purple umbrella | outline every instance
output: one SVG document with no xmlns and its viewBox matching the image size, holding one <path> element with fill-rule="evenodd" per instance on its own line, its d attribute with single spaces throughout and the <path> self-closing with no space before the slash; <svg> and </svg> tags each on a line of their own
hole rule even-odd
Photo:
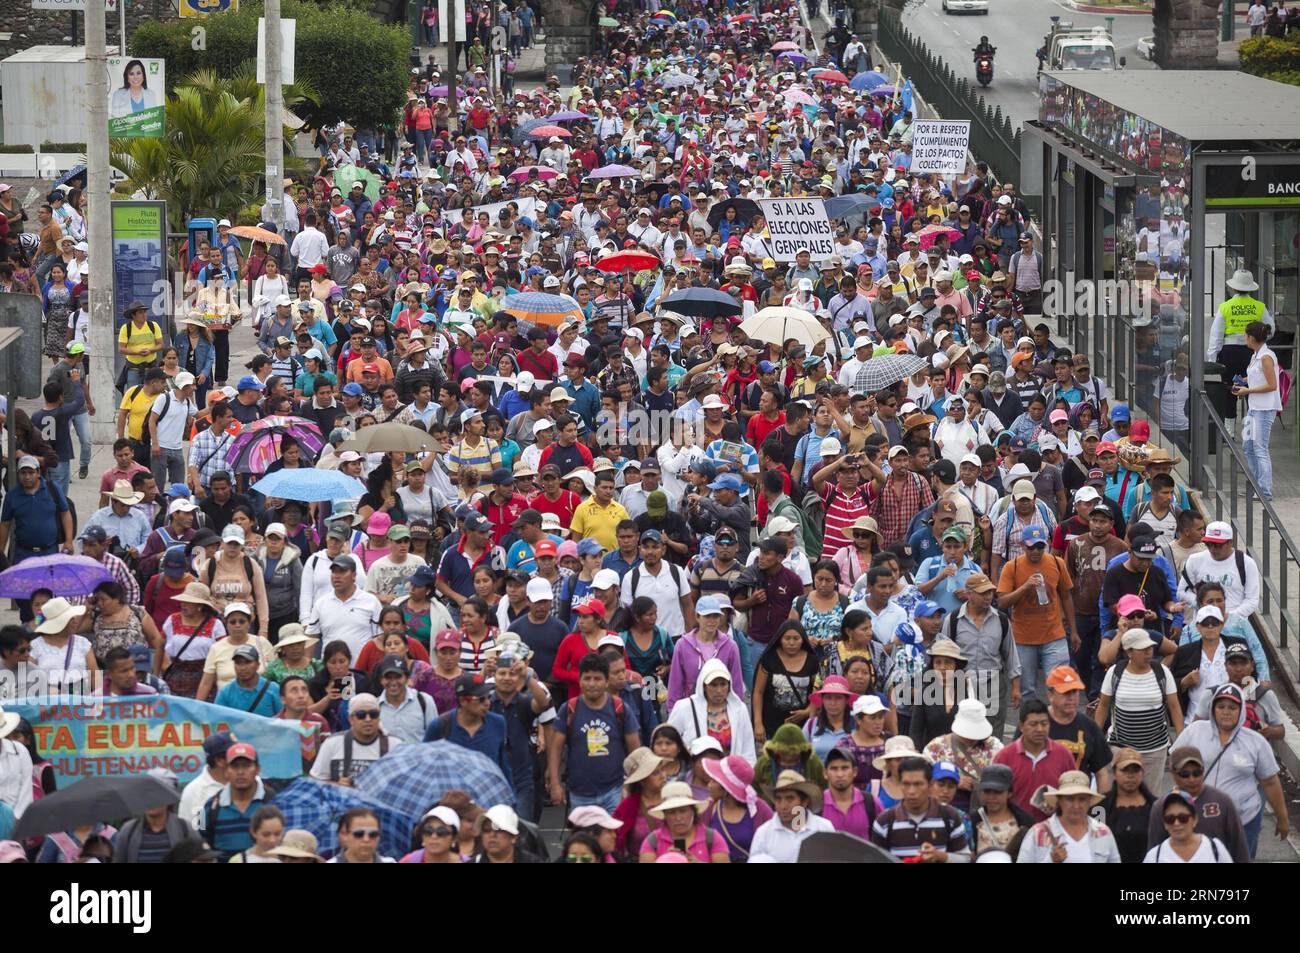
<svg viewBox="0 0 1300 953">
<path fill-rule="evenodd" d="M 870 92 L 873 97 L 882 95 L 887 96 L 893 96 L 896 91 L 896 87 L 892 85 L 881 85 L 870 90 Z"/>
<path fill-rule="evenodd" d="M 98 584 L 115 580 L 112 573 L 97 561 L 87 556 L 55 554 L 50 556 L 27 559 L 0 573 L 0 597 L 27 599 L 36 589 L 47 588 L 56 596 L 80 596 L 90 594 Z"/>
<path fill-rule="evenodd" d="M 638 171 L 631 167 L 623 165 L 613 164 L 594 169 L 587 178 L 600 179 L 633 176 L 639 175 Z"/>
<path fill-rule="evenodd" d="M 448 94 L 449 87 L 445 85 L 430 87 L 427 94 L 437 97 L 446 97 Z M 466 91 L 458 86 L 457 91 L 457 96 L 462 97 L 466 95 Z"/>
<path fill-rule="evenodd" d="M 593 117 L 578 111 L 564 111 L 545 118 L 546 123 L 557 123 L 575 121 L 590 121 Z"/>
<path fill-rule="evenodd" d="M 788 60 L 801 63 L 807 61 L 808 57 L 803 53 L 792 51 L 784 51 L 779 54 L 779 58 L 784 58 Z"/>
<path fill-rule="evenodd" d="M 237 473 L 263 474 L 281 454 L 281 445 L 284 437 L 290 437 L 300 446 L 305 461 L 310 463 L 320 454 L 324 441 L 317 424 L 307 419 L 294 416 L 274 416 L 260 419 L 242 428 L 241 432 L 232 440 L 227 451 L 228 468 Z"/>
</svg>

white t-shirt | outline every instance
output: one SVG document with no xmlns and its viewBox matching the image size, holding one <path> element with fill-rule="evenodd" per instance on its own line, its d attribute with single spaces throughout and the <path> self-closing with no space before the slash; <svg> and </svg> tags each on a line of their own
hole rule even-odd
<svg viewBox="0 0 1300 953">
<path fill-rule="evenodd" d="M 658 576 L 653 575 L 641 564 L 624 575 L 620 589 L 621 593 L 620 600 L 622 605 L 630 606 L 633 600 L 633 574 L 637 575 L 635 596 L 643 596 L 653 599 L 658 608 L 658 622 L 673 639 L 685 633 L 685 621 L 681 610 L 680 599 L 689 595 L 688 571 L 681 567 L 671 566 L 666 559 L 660 563 Z"/>
<path fill-rule="evenodd" d="M 65 670 L 65 659 L 67 660 L 66 669 L 70 676 L 84 671 L 86 667 L 85 661 L 92 648 L 90 641 L 79 635 L 72 635 L 71 655 L 68 651 L 68 646 L 56 647 L 49 644 L 43 636 L 38 636 L 30 642 L 30 661 L 42 670 L 60 673 Z M 78 674 L 73 679 L 80 678 Z"/>
<path fill-rule="evenodd" d="M 1150 849 L 1144 857 L 1143 863 L 1176 864 L 1209 863 L 1229 864 L 1234 863 L 1231 853 L 1220 840 L 1205 835 L 1199 835 L 1200 845 L 1190 859 L 1184 860 L 1170 845 L 1167 840 Z"/>
<path fill-rule="evenodd" d="M 160 394 L 155 400 L 150 412 L 160 414 L 156 427 L 159 447 L 170 450 L 180 450 L 183 446 L 185 435 L 185 425 L 187 417 L 197 415 L 198 410 L 194 401 L 189 399 L 182 400 L 170 394 Z"/>
<path fill-rule="evenodd" d="M 89 344 L 90 313 L 84 309 L 79 309 L 69 315 L 67 327 L 73 332 L 72 341 L 79 342 L 85 345 Z"/>
<path fill-rule="evenodd" d="M 345 732 L 329 735 L 322 744 L 310 772 L 311 776 L 320 780 L 339 780 L 343 777 L 345 737 Z M 381 757 L 380 735 L 375 740 L 368 744 L 363 744 L 354 739 L 352 749 L 352 760 L 350 776 L 356 778 Z M 402 743 L 400 738 L 389 736 L 387 747 L 389 752 Z"/>
<path fill-rule="evenodd" d="M 1064 863 L 1073 864 L 1093 864 L 1093 859 L 1091 847 L 1091 830 L 1086 831 L 1083 837 L 1076 840 L 1062 827 L 1058 818 L 1054 817 L 1049 820 L 1049 826 L 1061 844 L 1066 847 L 1067 855 Z"/>
<path fill-rule="evenodd" d="M 1190 424 L 1187 414 L 1187 403 L 1190 393 L 1190 377 L 1185 376 L 1181 383 L 1171 374 L 1167 374 L 1162 377 L 1159 391 L 1160 407 L 1160 425 L 1163 430 L 1185 431 L 1189 429 Z"/>
<path fill-rule="evenodd" d="M 409 590 L 409 580 L 416 570 L 426 564 L 424 558 L 408 553 L 403 562 L 399 563 L 395 562 L 391 555 L 382 557 L 372 564 L 367 573 L 365 584 L 366 590 L 377 595 L 392 595 L 399 596 L 406 595 Z"/>
</svg>

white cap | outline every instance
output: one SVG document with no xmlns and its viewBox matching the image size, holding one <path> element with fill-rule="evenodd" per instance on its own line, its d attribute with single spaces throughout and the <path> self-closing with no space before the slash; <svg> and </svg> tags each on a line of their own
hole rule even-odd
<svg viewBox="0 0 1300 953">
<path fill-rule="evenodd" d="M 548 418 L 542 418 L 535 422 L 533 426 L 533 431 L 534 435 L 538 434 L 554 427 L 553 421 Z"/>
<path fill-rule="evenodd" d="M 437 819 L 441 821 L 449 827 L 455 830 L 459 831 L 460 825 L 459 815 L 451 808 L 446 806 L 436 806 L 428 811 L 421 820 Z"/>
<path fill-rule="evenodd" d="M 1216 619 L 1219 621 L 1224 621 L 1224 616 L 1221 610 L 1217 606 L 1211 605 L 1205 605 L 1198 609 L 1195 618 L 1195 623 L 1200 623 L 1210 618 Z"/>
<path fill-rule="evenodd" d="M 512 835 L 519 835 L 519 822 L 518 815 L 511 807 L 504 805 L 496 805 L 488 809 L 480 819 L 491 822 L 494 828 L 501 830 Z"/>
<path fill-rule="evenodd" d="M 263 535 L 267 536 L 275 535 L 286 539 L 288 535 L 285 525 L 280 522 L 275 522 L 268 525 Z"/>
<path fill-rule="evenodd" d="M 814 286 L 812 280 L 808 278 L 803 278 L 799 280 L 797 291 L 812 291 Z"/>
<path fill-rule="evenodd" d="M 368 287 L 364 284 L 359 282 L 352 285 L 349 290 L 355 292 L 360 292 L 364 293 L 368 292 Z"/>
<path fill-rule="evenodd" d="M 933 279 L 935 282 L 944 281 L 952 281 L 954 276 L 950 271 L 944 269 L 937 272 L 933 275 Z"/>
<path fill-rule="evenodd" d="M 824 459 L 828 457 L 842 453 L 842 446 L 839 440 L 833 437 L 827 437 L 822 440 L 820 446 L 821 457 Z"/>
<path fill-rule="evenodd" d="M 850 711 L 853 716 L 878 714 L 886 710 L 884 704 L 876 694 L 867 693 L 860 696 L 854 701 Z"/>
<path fill-rule="evenodd" d="M 767 532 L 771 535 L 782 533 L 792 532 L 797 529 L 797 524 L 788 518 L 783 516 L 775 516 L 770 519 L 767 524 Z"/>
<path fill-rule="evenodd" d="M 1101 499 L 1101 495 L 1093 486 L 1083 486 L 1075 493 L 1075 502 L 1081 502 L 1096 501 Z"/>
<path fill-rule="evenodd" d="M 721 754 L 725 753 L 719 740 L 710 735 L 702 735 L 692 740 L 689 746 L 689 753 L 692 758 L 698 757 L 709 751 L 715 751 Z"/>
<path fill-rule="evenodd" d="M 704 400 L 701 405 L 703 409 L 725 409 L 727 405 L 725 401 L 717 395 L 709 395 Z"/>
<path fill-rule="evenodd" d="M 1008 472 L 1005 482 L 1013 484 L 1018 480 L 1026 478 L 1031 476 L 1031 472 L 1025 464 L 1017 463 Z"/>
<path fill-rule="evenodd" d="M 960 460 L 960 464 L 971 464 L 977 467 L 982 467 L 983 463 L 977 454 L 965 454 Z"/>
<path fill-rule="evenodd" d="M 1003 206 L 1008 206 L 1012 204 L 1012 201 L 1010 197 L 1005 195 L 1001 195 L 997 201 L 997 204 Z"/>
<path fill-rule="evenodd" d="M 521 371 L 516 377 L 515 390 L 520 393 L 530 392 L 535 382 L 535 375 L 527 371 Z"/>
<path fill-rule="evenodd" d="M 1013 485 L 1011 495 L 1013 499 L 1032 499 L 1036 497 L 1036 491 L 1032 482 L 1026 479 L 1016 481 Z"/>
<path fill-rule="evenodd" d="M 874 343 L 871 338 L 864 335 L 856 338 L 855 339 L 852 346 L 854 350 L 864 347 L 873 347 Z"/>
<path fill-rule="evenodd" d="M 231 227 L 231 220 L 222 218 L 217 224 L 218 228 L 223 227 Z"/>
<path fill-rule="evenodd" d="M 340 463 L 348 463 L 357 461 L 363 459 L 361 454 L 359 452 L 352 450 L 345 450 L 336 457 Z"/>
<path fill-rule="evenodd" d="M 221 538 L 223 543 L 233 541 L 244 543 L 246 538 L 243 528 L 236 524 L 232 523 L 226 526 L 222 531 Z"/>
<path fill-rule="evenodd" d="M 192 502 L 189 498 L 181 497 L 174 500 L 169 504 L 168 511 L 168 515 L 178 512 L 192 512 L 198 509 L 198 506 Z"/>
<path fill-rule="evenodd" d="M 227 617 L 231 614 L 237 612 L 243 613 L 251 618 L 254 614 L 251 608 L 247 603 L 236 601 L 227 604 L 223 612 L 223 616 Z"/>
<path fill-rule="evenodd" d="M 178 390 L 196 383 L 196 377 L 187 371 L 179 371 L 174 380 L 175 386 Z"/>
<path fill-rule="evenodd" d="M 1038 444 L 1040 452 L 1056 451 L 1061 449 L 1061 445 L 1059 440 L 1053 435 L 1047 434 L 1039 437 Z"/>
<path fill-rule="evenodd" d="M 1231 524 L 1223 521 L 1212 521 L 1206 527 L 1203 539 L 1206 543 L 1213 542 L 1229 542 L 1233 540 L 1234 536 L 1234 532 Z"/>
<path fill-rule="evenodd" d="M 550 584 L 545 579 L 539 578 L 533 578 L 528 583 L 526 589 L 526 595 L 529 601 L 533 602 L 550 601 L 554 600 L 554 593 Z"/>
<path fill-rule="evenodd" d="M 593 589 L 605 590 L 619 585 L 619 576 L 615 570 L 605 568 L 598 571 L 593 577 L 590 587 Z"/>
</svg>

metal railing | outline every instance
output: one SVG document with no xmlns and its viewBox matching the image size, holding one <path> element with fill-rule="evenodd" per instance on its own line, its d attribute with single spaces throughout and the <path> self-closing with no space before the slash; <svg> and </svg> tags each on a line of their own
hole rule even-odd
<svg viewBox="0 0 1300 953">
<path fill-rule="evenodd" d="M 1009 116 L 1004 115 L 1000 106 L 990 106 L 969 80 L 959 76 L 921 40 L 902 25 L 900 13 L 883 7 L 879 14 L 878 42 L 885 55 L 901 66 L 905 77 L 911 81 L 915 90 L 945 119 L 971 120 L 970 152 L 987 163 L 998 180 L 1020 182 L 1021 132 L 1014 127 Z M 1023 196 L 1037 219 L 1041 216 L 1037 196 Z"/>
<path fill-rule="evenodd" d="M 1279 660 L 1285 665 L 1288 678 L 1281 681 L 1295 685 L 1300 674 L 1300 617 L 1295 603 L 1300 594 L 1300 549 L 1284 526 L 1272 504 L 1261 497 L 1258 485 L 1250 474 L 1245 456 L 1206 391 L 1199 389 L 1192 393 L 1197 412 L 1192 417 L 1208 425 L 1214 450 L 1189 476 L 1199 492 L 1208 518 L 1230 522 L 1238 545 L 1252 556 L 1260 570 L 1261 592 L 1259 609 L 1254 617 L 1257 631 L 1268 635 Z"/>
</svg>

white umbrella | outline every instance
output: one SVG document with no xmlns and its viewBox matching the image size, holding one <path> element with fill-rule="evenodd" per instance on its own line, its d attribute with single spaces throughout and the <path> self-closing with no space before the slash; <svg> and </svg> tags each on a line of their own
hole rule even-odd
<svg viewBox="0 0 1300 953">
<path fill-rule="evenodd" d="M 793 338 L 810 350 L 817 342 L 830 338 L 830 334 L 811 313 L 795 308 L 786 306 L 772 306 L 760 310 L 741 324 L 739 329 L 752 339 L 780 345 Z"/>
</svg>

